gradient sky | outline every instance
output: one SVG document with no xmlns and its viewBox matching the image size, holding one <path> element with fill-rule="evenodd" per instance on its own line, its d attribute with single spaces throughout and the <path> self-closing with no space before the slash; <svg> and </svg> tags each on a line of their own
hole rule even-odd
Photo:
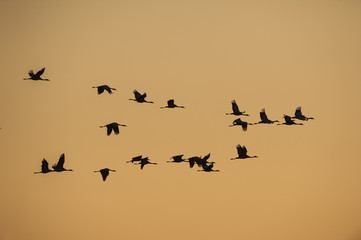
<svg viewBox="0 0 361 240">
<path fill-rule="evenodd" d="M 321 240 L 361 240 L 361 164 L 359 154 L 361 139 L 360 91 L 361 87 L 361 2 L 356 0 L 298 1 L 257 0 L 253 1 L 218 0 L 152 1 L 139 0 L 125 1 L 49 1 L 1 0 L 0 5 L 1 36 L 0 77 L 0 166 L 2 173 L 0 179 L 0 240 L 129 239 L 172 239 Z M 269 118 L 282 120 L 283 114 L 293 115 L 296 107 L 301 106 L 305 115 L 315 117 L 302 126 L 251 125 L 247 132 L 228 126 L 236 117 L 224 115 L 231 110 L 232 99 L 252 116 L 241 118 L 250 122 L 259 121 L 259 111 L 265 107 Z M 165 163 L 172 155 L 183 154 L 188 157 L 210 153 L 218 173 L 198 172 L 187 165 Z M 66 158 L 65 167 L 72 168 L 75 172 L 32 174 L 40 170 L 41 160 L 45 157 L 52 166 L 63 152 Z M 140 153 L 159 165 L 146 166 L 142 171 L 138 167 L 124 162 Z M 38 70 L 46 66 L 45 76 L 50 82 L 22 81 L 30 69 Z M 118 135 L 107 136 L 99 126 L 115 121 L 127 125 Z M 257 159 L 229 161 L 236 156 L 236 144 L 246 145 L 250 155 L 259 155 Z M 153 104 L 140 104 L 130 101 L 134 89 L 147 93 Z M 97 95 L 92 86 L 106 84 L 118 89 L 113 95 Z M 104 183 L 94 171 L 105 167 L 116 169 Z M 159 109 L 171 98 L 186 109 Z"/>
</svg>

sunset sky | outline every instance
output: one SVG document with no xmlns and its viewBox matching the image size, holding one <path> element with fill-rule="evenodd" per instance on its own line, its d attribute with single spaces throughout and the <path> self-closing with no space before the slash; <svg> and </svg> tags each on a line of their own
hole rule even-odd
<svg viewBox="0 0 361 240">
<path fill-rule="evenodd" d="M 44 1 L 0 0 L 1 35 L 0 40 L 0 170 L 0 240 L 128 239 L 171 240 L 198 239 L 291 240 L 361 240 L 361 161 L 359 154 L 361 147 L 361 1 L 353 0 L 298 1 L 294 0 L 181 0 L 113 0 Z M 228 127 L 236 117 L 228 115 L 233 98 L 250 116 L 240 118 L 251 123 L 258 122 L 260 109 L 265 108 L 269 118 L 283 122 L 283 114 L 293 115 L 296 108 L 301 105 L 304 115 L 316 118 L 300 126 L 254 125 L 245 132 L 239 127 Z M 220 172 L 208 173 L 189 168 L 188 163 L 166 163 L 172 155 L 183 154 L 187 157 L 208 155 Z M 43 157 L 52 165 L 56 163 L 65 152 L 65 167 L 75 171 L 62 173 L 32 174 L 40 169 Z M 146 156 L 159 165 L 140 167 L 125 162 L 138 155 Z M 107 136 L 105 129 L 98 127 L 115 121 L 128 126 L 120 129 L 120 134 Z M 31 68 L 35 72 L 46 66 L 43 76 L 51 81 L 23 81 Z M 255 159 L 235 160 L 237 144 L 246 145 L 250 155 L 258 155 Z M 153 104 L 130 102 L 134 89 L 146 93 Z M 117 89 L 114 94 L 99 94 L 91 87 L 106 84 Z M 175 104 L 184 105 L 185 109 L 160 109 L 170 99 L 175 99 Z M 92 172 L 103 168 L 115 169 L 104 183 L 99 173 Z"/>
</svg>

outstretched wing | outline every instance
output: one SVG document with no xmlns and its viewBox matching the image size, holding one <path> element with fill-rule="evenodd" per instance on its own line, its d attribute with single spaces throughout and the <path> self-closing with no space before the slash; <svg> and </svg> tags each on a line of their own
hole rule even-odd
<svg viewBox="0 0 361 240">
<path fill-rule="evenodd" d="M 284 118 L 286 123 L 290 123 L 293 122 L 290 116 L 286 115 L 284 115 Z"/>
<path fill-rule="evenodd" d="M 38 71 L 35 75 L 37 77 L 39 77 L 44 73 L 45 69 L 46 68 L 42 68 L 42 69 Z"/>
<path fill-rule="evenodd" d="M 42 167 L 41 165 L 42 172 L 46 172 L 50 171 L 49 166 L 48 168 L 48 163 L 44 158 L 42 161 Z"/>
<path fill-rule="evenodd" d="M 136 99 L 138 99 L 142 97 L 142 95 L 136 90 L 133 91 L 133 92 Z"/>
<path fill-rule="evenodd" d="M 116 126 L 113 126 L 113 130 L 116 135 L 120 134 L 119 133 L 119 129 L 118 125 L 114 125 Z"/>
<path fill-rule="evenodd" d="M 240 118 L 239 118 L 233 121 L 234 126 L 235 125 L 241 125 L 242 122 Z"/>
<path fill-rule="evenodd" d="M 34 77 L 33 69 L 32 71 L 31 69 L 28 73 L 31 78 Z"/>
<path fill-rule="evenodd" d="M 241 145 L 239 143 L 236 148 L 237 148 L 237 152 L 239 157 L 242 157 L 243 155 L 244 150 L 243 149 Z"/>
<path fill-rule="evenodd" d="M 63 168 L 63 167 L 65 160 L 65 154 L 63 153 L 60 157 L 58 162 L 56 166 L 58 168 Z"/>
<path fill-rule="evenodd" d="M 241 122 L 242 130 L 245 131 L 247 130 L 248 123 L 246 122 Z"/>
<path fill-rule="evenodd" d="M 233 113 L 240 113 L 238 106 L 239 105 L 237 105 L 235 100 L 232 100 L 232 107 Z"/>
<path fill-rule="evenodd" d="M 107 127 L 107 135 L 109 136 L 111 133 L 113 129 L 113 127 L 109 125 L 105 126 Z"/>
<path fill-rule="evenodd" d="M 209 154 L 203 157 L 202 159 L 204 162 L 208 160 L 210 157 L 210 152 Z"/>
<path fill-rule="evenodd" d="M 298 116 L 302 116 L 301 107 L 297 107 L 295 112 L 295 116 L 298 117 Z"/>
<path fill-rule="evenodd" d="M 268 122 L 269 120 L 265 112 L 265 109 L 263 108 L 260 113 L 260 117 L 263 122 Z"/>
<path fill-rule="evenodd" d="M 104 92 L 104 90 L 103 86 L 99 86 L 97 89 L 99 95 L 100 94 Z"/>
</svg>

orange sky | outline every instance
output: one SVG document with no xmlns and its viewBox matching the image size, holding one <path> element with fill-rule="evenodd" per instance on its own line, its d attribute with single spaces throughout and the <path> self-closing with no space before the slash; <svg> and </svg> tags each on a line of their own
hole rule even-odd
<svg viewBox="0 0 361 240">
<path fill-rule="evenodd" d="M 1 36 L 0 78 L 2 86 L 0 90 L 0 167 L 2 171 L 0 179 L 0 240 L 45 239 L 174 239 L 321 240 L 357 240 L 361 238 L 361 165 L 359 155 L 361 133 L 360 122 L 361 2 L 356 0 L 322 1 L 204 1 L 200 0 L 186 1 L 40 1 L 2 0 L 0 4 Z M 283 114 L 293 115 L 296 107 L 301 106 L 305 115 L 315 117 L 303 126 L 250 125 L 247 132 L 228 126 L 236 117 L 224 115 L 230 111 L 233 98 L 250 116 L 241 119 L 251 122 L 259 121 L 259 111 L 264 107 L 270 119 L 282 120 Z M 183 154 L 188 157 L 210 153 L 218 173 L 198 172 L 187 165 L 165 163 L 172 155 Z M 65 166 L 75 171 L 34 175 L 45 157 L 52 166 L 63 152 L 66 158 Z M 38 70 L 46 66 L 44 75 L 50 82 L 22 81 L 30 69 Z M 120 134 L 108 136 L 99 126 L 115 121 L 129 126 L 120 130 Z M 230 161 L 236 154 L 236 144 L 246 145 L 250 155 L 259 155 L 256 159 Z M 144 170 L 125 162 L 141 154 L 159 165 L 146 166 Z M 153 104 L 140 104 L 130 101 L 134 89 L 147 93 Z M 97 95 L 92 86 L 106 84 L 118 89 L 113 95 Z M 118 170 L 104 182 L 92 171 L 107 167 Z M 171 98 L 185 109 L 159 109 Z"/>
</svg>

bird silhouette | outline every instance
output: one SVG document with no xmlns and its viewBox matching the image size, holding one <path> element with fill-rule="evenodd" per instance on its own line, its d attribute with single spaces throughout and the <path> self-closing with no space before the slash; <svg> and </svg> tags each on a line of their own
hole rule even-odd
<svg viewBox="0 0 361 240">
<path fill-rule="evenodd" d="M 243 130 L 243 131 L 247 131 L 248 124 L 249 125 L 254 125 L 251 123 L 245 122 L 243 121 L 239 118 L 233 121 L 233 125 L 229 125 L 229 127 L 241 125 Z"/>
<path fill-rule="evenodd" d="M 62 166 L 64 166 L 65 158 L 65 154 L 63 153 L 60 157 L 58 163 L 52 166 L 53 170 L 57 172 L 68 171 L 74 171 L 71 169 L 66 169 Z"/>
<path fill-rule="evenodd" d="M 273 121 L 268 119 L 268 118 L 265 112 L 265 108 L 263 108 L 260 113 L 261 122 L 260 120 L 258 123 L 253 123 L 256 124 L 263 124 L 261 123 L 267 124 L 271 124 L 275 122 L 280 122 L 277 120 Z"/>
<path fill-rule="evenodd" d="M 48 161 L 47 163 L 46 159 L 44 159 L 42 160 L 41 171 L 39 172 L 34 172 L 34 174 L 43 173 L 43 174 L 48 173 L 53 171 L 51 170 L 50 170 L 48 166 Z"/>
<path fill-rule="evenodd" d="M 135 101 L 139 103 L 145 103 L 143 102 L 149 103 L 153 103 L 155 102 L 145 100 L 145 99 L 147 96 L 147 94 L 146 93 L 142 94 L 141 94 L 136 90 L 134 90 L 133 93 L 134 93 L 135 99 L 128 99 L 131 100 Z"/>
<path fill-rule="evenodd" d="M 40 70 L 35 74 L 34 74 L 33 70 L 30 70 L 28 73 L 30 77 L 31 78 L 24 78 L 24 80 L 31 80 L 38 81 L 36 80 L 49 81 L 51 80 L 47 79 L 42 79 L 41 76 L 44 72 L 45 70 L 45 68 L 43 68 Z"/>
<path fill-rule="evenodd" d="M 140 162 L 142 158 L 142 155 L 138 155 L 140 156 L 133 157 L 130 161 L 125 162 L 128 163 Z"/>
<path fill-rule="evenodd" d="M 234 158 L 231 158 L 231 160 L 238 159 L 255 158 L 259 157 L 257 156 L 251 156 L 247 155 L 247 149 L 244 145 L 243 148 L 239 143 L 236 147 L 237 149 L 238 157 Z"/>
<path fill-rule="evenodd" d="M 113 130 L 115 134 L 118 135 L 119 133 L 119 126 L 128 127 L 125 125 L 119 124 L 115 122 L 102 126 L 99 127 L 101 128 L 106 127 L 107 129 L 107 134 L 109 136 Z"/>
<path fill-rule="evenodd" d="M 115 88 L 111 88 L 107 85 L 103 85 L 99 86 L 95 86 L 91 88 L 97 88 L 97 90 L 98 94 L 102 94 L 104 91 L 105 90 L 110 94 L 114 93 L 112 91 L 112 90 L 116 90 Z"/>
<path fill-rule="evenodd" d="M 210 162 L 209 165 L 207 163 L 203 163 L 202 166 L 203 170 L 199 170 L 197 171 L 212 172 L 219 172 L 219 170 L 213 170 L 214 162 Z"/>
<path fill-rule="evenodd" d="M 226 113 L 226 115 L 234 115 L 238 116 L 241 115 L 246 116 L 250 116 L 244 112 L 246 111 L 241 112 L 239 109 L 237 104 L 235 100 L 232 100 L 232 108 L 233 112 L 231 113 Z"/>
<path fill-rule="evenodd" d="M 276 124 L 279 125 L 304 125 L 301 123 L 296 123 L 292 120 L 290 116 L 286 115 L 282 116 L 284 117 L 285 121 L 284 123 Z"/>
<path fill-rule="evenodd" d="M 105 181 L 108 176 L 110 171 L 116 172 L 116 170 L 112 170 L 108 168 L 103 168 L 105 169 L 102 169 L 98 171 L 93 171 L 96 172 L 100 172 L 102 176 L 103 181 Z"/>
<path fill-rule="evenodd" d="M 190 165 L 190 168 L 194 168 L 193 167 L 195 163 L 200 167 L 203 165 L 201 164 L 208 163 L 207 161 L 210 157 L 210 153 L 208 154 L 202 158 L 203 157 L 196 156 L 189 158 L 188 161 Z"/>
<path fill-rule="evenodd" d="M 159 108 L 184 108 L 184 106 L 179 106 L 174 103 L 174 99 L 171 99 L 167 101 L 167 106 L 161 107 Z"/>
<path fill-rule="evenodd" d="M 183 155 L 184 157 L 183 153 L 182 155 L 176 155 L 170 158 L 174 160 L 172 161 L 166 161 L 168 162 L 175 163 L 186 162 L 186 159 L 183 159 Z"/>
<path fill-rule="evenodd" d="M 141 165 L 141 169 L 143 169 L 145 165 L 150 164 L 154 164 L 154 165 L 158 164 L 156 163 L 149 162 L 149 158 L 147 157 L 143 158 L 140 160 L 140 163 L 136 163 Z"/>
<path fill-rule="evenodd" d="M 295 112 L 295 116 L 291 118 L 300 119 L 298 120 L 308 121 L 310 119 L 315 119 L 312 117 L 307 117 L 303 115 L 301 111 L 301 107 L 297 107 Z"/>
</svg>

